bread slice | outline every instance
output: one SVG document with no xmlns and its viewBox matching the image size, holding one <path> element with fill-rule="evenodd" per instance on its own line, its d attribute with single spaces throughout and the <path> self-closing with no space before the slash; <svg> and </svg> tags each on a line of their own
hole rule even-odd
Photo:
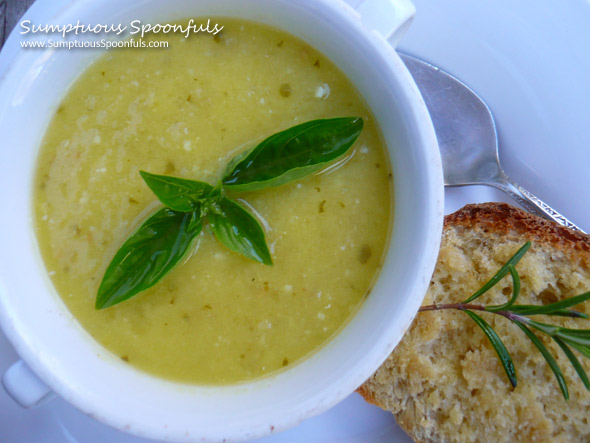
<svg viewBox="0 0 590 443">
<path fill-rule="evenodd" d="M 464 313 L 457 311 L 433 311 L 418 314 L 401 343 L 378 370 L 359 390 L 366 400 L 392 412 L 400 425 L 414 440 L 422 442 L 475 442 L 590 441 L 590 396 L 565 355 L 547 336 L 537 334 L 555 357 L 564 374 L 570 393 L 570 401 L 564 400 L 554 377 L 545 360 L 521 330 L 503 317 L 487 313 L 481 314 L 503 340 L 514 361 L 518 378 L 518 387 L 512 388 L 493 349 L 479 327 Z M 438 262 L 423 304 L 460 302 L 482 286 L 526 241 L 531 240 L 533 245 L 516 267 L 521 277 L 522 285 L 518 304 L 546 304 L 590 291 L 590 237 L 570 230 L 505 204 L 488 203 L 467 206 L 446 217 Z M 500 304 L 508 299 L 512 286 L 510 276 L 506 278 L 476 302 L 483 304 Z M 576 328 L 590 329 L 590 320 L 538 316 L 539 320 Z M 577 354 L 586 371 L 590 375 L 590 360 Z M 590 301 L 576 309 L 590 314 Z"/>
</svg>

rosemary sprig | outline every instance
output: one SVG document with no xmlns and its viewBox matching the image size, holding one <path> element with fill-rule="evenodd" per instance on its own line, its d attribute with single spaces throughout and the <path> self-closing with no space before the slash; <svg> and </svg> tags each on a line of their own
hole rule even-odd
<svg viewBox="0 0 590 443">
<path fill-rule="evenodd" d="M 543 323 L 532 320 L 529 316 L 538 315 L 555 316 L 577 318 L 589 318 L 585 313 L 569 309 L 590 299 L 590 292 L 585 293 L 547 305 L 516 305 L 521 287 L 519 275 L 515 267 L 531 246 L 531 242 L 527 242 L 517 251 L 495 275 L 477 291 L 461 303 L 435 304 L 420 307 L 419 312 L 450 309 L 463 311 L 481 328 L 495 350 L 512 386 L 517 387 L 517 379 L 514 364 L 506 347 L 498 335 L 484 319 L 472 311 L 482 311 L 502 316 L 517 325 L 527 336 L 544 357 L 555 376 L 564 398 L 569 399 L 568 389 L 562 373 L 555 359 L 544 344 L 533 331 L 533 329 L 550 336 L 562 350 L 574 368 L 586 388 L 590 391 L 590 382 L 581 364 L 570 347 L 576 350 L 586 357 L 590 359 L 590 330 L 584 329 L 572 329 Z M 513 286 L 512 295 L 506 303 L 500 305 L 486 306 L 472 303 L 503 279 L 507 274 L 511 275 Z"/>
</svg>

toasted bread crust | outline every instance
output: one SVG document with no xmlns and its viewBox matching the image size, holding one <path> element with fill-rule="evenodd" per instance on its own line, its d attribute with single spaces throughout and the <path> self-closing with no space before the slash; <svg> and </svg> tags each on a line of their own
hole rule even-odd
<svg viewBox="0 0 590 443">
<path fill-rule="evenodd" d="M 466 314 L 456 311 L 432 311 L 419 314 L 397 348 L 370 379 L 357 390 L 368 402 L 393 412 L 400 426 L 417 442 L 590 441 L 590 397 L 565 355 L 547 336 L 538 335 L 556 359 L 570 389 L 570 401 L 565 401 L 545 360 L 517 327 L 502 317 L 486 313 L 482 315 L 503 340 L 514 361 L 518 377 L 518 386 L 514 389 L 510 386 L 494 351 L 481 331 Z M 517 266 L 522 285 L 519 304 L 547 304 L 590 290 L 590 236 L 566 228 L 503 203 L 470 204 L 445 218 L 442 242 L 438 262 L 423 304 L 459 302 L 481 287 L 523 243 L 530 240 L 533 245 Z M 511 281 L 508 277 L 479 299 L 483 305 L 504 303 L 511 289 Z M 569 318 L 541 317 L 539 320 L 574 328 L 590 328 L 589 321 Z M 590 314 L 590 302 L 574 309 Z M 580 362 L 590 374 L 590 360 L 580 357 Z"/>
<path fill-rule="evenodd" d="M 451 226 L 472 229 L 479 229 L 509 238 L 514 238 L 518 237 L 539 243 L 545 243 L 570 255 L 574 255 L 579 259 L 587 263 L 590 261 L 590 236 L 567 228 L 556 223 L 526 212 L 509 204 L 492 202 L 479 204 L 469 204 L 454 213 L 445 216 L 444 223 L 445 229 Z"/>
<path fill-rule="evenodd" d="M 373 395 L 373 393 L 364 385 L 362 385 L 356 389 L 356 392 L 362 396 L 365 401 L 376 406 L 383 407 L 379 402 L 377 402 Z"/>
</svg>

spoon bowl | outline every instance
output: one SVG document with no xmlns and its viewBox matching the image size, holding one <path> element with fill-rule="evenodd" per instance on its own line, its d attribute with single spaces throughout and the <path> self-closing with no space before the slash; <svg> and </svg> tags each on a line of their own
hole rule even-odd
<svg viewBox="0 0 590 443">
<path fill-rule="evenodd" d="M 426 62 L 406 54 L 400 53 L 402 59 L 414 78 L 429 111 L 438 140 L 442 161 L 445 186 L 488 185 L 507 193 L 528 211 L 554 221 L 569 228 L 582 232 L 580 228 L 540 199 L 509 178 L 502 168 L 499 160 L 497 134 L 493 117 L 491 111 L 482 99 L 466 85 L 451 75 Z"/>
</svg>

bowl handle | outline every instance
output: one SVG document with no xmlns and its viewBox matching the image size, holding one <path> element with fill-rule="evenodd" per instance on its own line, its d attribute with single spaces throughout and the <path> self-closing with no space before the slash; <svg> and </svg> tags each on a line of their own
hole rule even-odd
<svg viewBox="0 0 590 443">
<path fill-rule="evenodd" d="M 344 0 L 354 9 L 360 14 L 362 23 L 369 29 L 376 31 L 385 37 L 393 47 L 397 46 L 399 42 L 406 32 L 411 24 L 416 11 L 413 3 L 409 0 Z"/>
<path fill-rule="evenodd" d="M 55 395 L 47 385 L 20 359 L 7 370 L 2 377 L 2 383 L 6 391 L 18 404 L 24 408 L 32 408 L 40 405 L 53 398 Z"/>
</svg>

